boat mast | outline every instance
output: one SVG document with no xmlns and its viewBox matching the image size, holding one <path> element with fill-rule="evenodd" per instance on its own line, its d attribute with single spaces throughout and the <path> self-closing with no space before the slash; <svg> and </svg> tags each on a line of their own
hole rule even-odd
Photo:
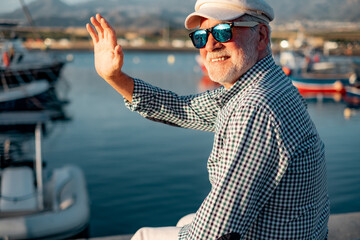
<svg viewBox="0 0 360 240">
<path fill-rule="evenodd" d="M 31 27 L 32 27 L 36 26 L 34 24 L 29 10 L 25 4 L 23 0 L 19 0 L 23 10 L 28 21 Z"/>
<path fill-rule="evenodd" d="M 35 30 L 35 25 L 32 19 L 31 13 L 30 12 L 23 0 L 19 0 L 20 3 L 22 7 L 24 13 L 29 23 L 33 33 L 34 35 L 35 33 L 36 37 L 40 38 L 40 34 Z"/>
</svg>

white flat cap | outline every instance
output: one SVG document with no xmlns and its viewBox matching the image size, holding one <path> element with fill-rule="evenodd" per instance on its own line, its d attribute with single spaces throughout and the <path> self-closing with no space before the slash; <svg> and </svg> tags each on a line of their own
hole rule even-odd
<svg viewBox="0 0 360 240">
<path fill-rule="evenodd" d="M 274 19 L 274 12 L 271 6 L 263 0 L 197 0 L 195 7 L 195 11 L 188 16 L 185 21 L 185 27 L 188 29 L 192 29 L 198 27 L 200 23 L 201 18 L 205 18 L 214 19 L 221 21 L 228 21 L 233 20 L 242 16 L 245 14 L 248 14 L 269 22 Z"/>
</svg>

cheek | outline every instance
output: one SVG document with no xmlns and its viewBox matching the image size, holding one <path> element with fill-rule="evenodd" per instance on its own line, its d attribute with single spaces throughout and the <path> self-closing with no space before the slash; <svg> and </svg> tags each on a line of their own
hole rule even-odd
<svg viewBox="0 0 360 240">
<path fill-rule="evenodd" d="M 255 44 L 257 40 L 257 35 L 249 29 L 247 29 L 247 30 L 235 35 L 233 39 L 233 47 L 241 49 L 246 48 L 246 46 Z"/>
<path fill-rule="evenodd" d="M 250 56 L 245 56 L 251 53 L 253 53 L 254 52 L 249 50 L 253 50 L 256 46 L 256 38 L 253 36 L 250 35 L 245 38 L 239 39 L 233 39 L 235 40 L 232 46 L 232 50 L 234 58 L 241 58 L 248 57 Z"/>
</svg>

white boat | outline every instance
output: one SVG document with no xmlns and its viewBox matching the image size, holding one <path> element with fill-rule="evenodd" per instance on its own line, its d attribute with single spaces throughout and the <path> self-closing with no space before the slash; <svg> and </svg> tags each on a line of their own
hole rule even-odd
<svg viewBox="0 0 360 240">
<path fill-rule="evenodd" d="M 15 111 L 38 110 L 42 110 L 46 109 L 53 110 L 57 111 L 62 109 L 62 107 L 66 102 L 59 99 L 57 95 L 58 91 L 56 91 L 55 85 L 51 83 L 46 79 L 39 79 L 35 81 L 25 81 L 25 75 L 19 74 L 16 75 L 16 81 L 9 82 L 0 71 L 0 112 L 5 111 Z"/>
<path fill-rule="evenodd" d="M 55 83 L 60 77 L 61 71 L 68 60 L 58 56 L 59 55 L 54 55 L 46 51 L 29 51 L 25 48 L 21 39 L 17 37 L 11 38 L 0 38 L 0 74 L 2 81 L 6 81 L 10 85 L 18 82 L 19 77 L 26 83 L 33 81 L 46 79 L 50 83 Z M 15 34 L 17 23 L 15 22 L 9 22 L 5 20 L 0 20 L 0 34 L 5 36 L 3 32 L 4 30 L 9 31 Z M 68 55 L 69 59 L 73 56 L 72 55 Z"/>
<path fill-rule="evenodd" d="M 36 81 L 9 86 L 5 84 L 0 84 L 0 110 L 1 114 L 8 111 L 24 111 L 45 110 L 45 109 L 54 111 L 54 115 L 59 115 L 55 112 L 61 111 L 66 101 L 62 101 L 58 98 L 56 89 L 50 85 L 50 84 L 46 79 L 42 80 Z"/>
<path fill-rule="evenodd" d="M 67 61 L 58 57 L 45 52 L 30 52 L 25 48 L 24 48 L 20 39 L 4 39 L 0 41 L 0 52 L 2 57 L 0 60 L 0 75 L 10 84 L 15 81 L 16 82 L 19 75 L 25 82 L 29 82 L 38 80 L 45 79 L 51 83 L 56 82 L 59 78 L 61 71 Z"/>
<path fill-rule="evenodd" d="M 80 168 L 74 165 L 70 165 L 55 169 L 50 171 L 43 166 L 41 151 L 41 144 L 42 124 L 49 119 L 49 116 L 43 112 L 14 112 L 0 114 L 0 125 L 32 125 L 37 122 L 35 129 L 35 160 L 29 162 L 24 160 L 18 161 L 12 158 L 10 149 L 11 143 L 11 137 L 4 140 L 4 150 L 1 156 L 1 167 L 0 174 L 1 178 L 0 201 L 0 238 L 5 239 L 63 239 L 72 237 L 87 232 L 90 216 L 89 201 L 84 174 Z"/>
<path fill-rule="evenodd" d="M 0 103 L 10 102 L 13 101 L 27 98 L 36 96 L 41 94 L 45 92 L 50 89 L 50 84 L 45 80 L 40 80 L 42 81 L 37 81 L 24 84 L 15 87 L 9 88 L 2 88 L 2 91 L 0 91 Z"/>
<path fill-rule="evenodd" d="M 0 38 L 0 112 L 7 111 L 18 111 L 37 110 L 50 109 L 56 111 L 61 110 L 63 104 L 67 102 L 58 99 L 55 87 L 59 81 L 62 68 L 67 61 L 45 51 L 36 52 L 28 51 L 23 45 L 23 41 L 15 36 L 11 38 Z M 0 35 L 7 36 L 1 33 L 3 29 L 11 33 L 15 33 L 16 22 L 11 22 L 4 20 L 0 20 Z M 60 81 L 64 84 L 67 82 Z"/>
</svg>

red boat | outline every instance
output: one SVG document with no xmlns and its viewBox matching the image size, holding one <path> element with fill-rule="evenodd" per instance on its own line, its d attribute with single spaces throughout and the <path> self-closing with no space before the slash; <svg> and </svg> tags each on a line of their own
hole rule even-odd
<svg viewBox="0 0 360 240">
<path fill-rule="evenodd" d="M 300 75 L 291 75 L 289 76 L 292 81 L 294 86 L 298 88 L 300 93 L 316 92 L 331 93 L 345 93 L 345 86 L 349 85 L 349 80 L 352 74 L 324 74 L 308 73 L 304 73 Z"/>
<path fill-rule="evenodd" d="M 345 87 L 356 82 L 358 77 L 359 64 L 350 60 L 338 61 L 321 61 L 319 60 L 315 61 L 308 57 L 287 51 L 280 55 L 280 63 L 282 64 L 284 71 L 290 78 L 295 86 L 299 89 L 300 93 L 338 93 L 345 94 Z"/>
</svg>

